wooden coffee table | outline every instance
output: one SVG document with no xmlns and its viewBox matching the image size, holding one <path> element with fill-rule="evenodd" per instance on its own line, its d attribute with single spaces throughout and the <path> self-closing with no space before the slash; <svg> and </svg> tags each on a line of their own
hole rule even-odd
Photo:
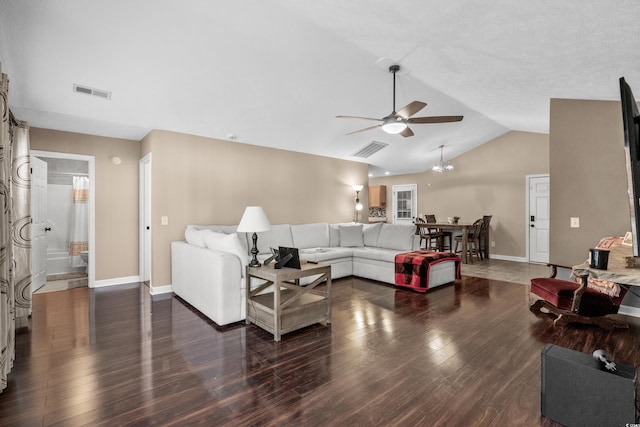
<svg viewBox="0 0 640 427">
<path fill-rule="evenodd" d="M 272 265 L 257 267 L 247 267 L 246 278 L 246 324 L 252 323 L 272 333 L 275 341 L 280 341 L 281 335 L 315 323 L 322 322 L 331 323 L 331 266 L 324 264 L 314 264 L 309 263 L 301 265 L 301 269 L 287 268 L 275 269 Z M 307 286 L 300 286 L 299 282 L 301 278 L 319 275 Z M 326 281 L 326 288 L 322 290 L 315 288 Z M 251 289 L 252 284 L 258 281 L 263 281 L 257 287 Z"/>
</svg>

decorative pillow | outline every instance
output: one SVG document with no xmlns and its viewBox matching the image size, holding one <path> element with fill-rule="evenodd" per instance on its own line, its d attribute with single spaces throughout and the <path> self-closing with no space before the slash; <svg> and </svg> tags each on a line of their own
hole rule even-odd
<svg viewBox="0 0 640 427">
<path fill-rule="evenodd" d="M 342 247 L 364 247 L 363 228 L 362 224 L 358 225 L 348 226 L 339 225 L 340 245 Z"/>
<path fill-rule="evenodd" d="M 212 232 L 207 229 L 196 229 L 198 228 L 188 226 L 185 232 L 185 240 L 189 243 L 201 247 L 206 247 L 204 239 L 207 234 Z"/>
<path fill-rule="evenodd" d="M 330 224 L 329 227 L 329 247 L 338 247 L 340 246 L 340 242 L 339 225 L 337 224 Z"/>
<path fill-rule="evenodd" d="M 382 223 L 378 223 L 374 224 L 367 224 L 363 225 L 364 243 L 365 246 L 377 246 L 378 239 L 380 231 L 382 227 Z"/>
<path fill-rule="evenodd" d="M 214 232 L 207 230 L 209 232 L 205 236 L 204 240 L 207 248 L 214 250 L 230 253 L 235 255 L 239 258 L 241 263 L 243 276 L 246 267 L 248 263 L 249 259 L 246 249 L 242 244 L 237 234 L 227 234 Z"/>
</svg>

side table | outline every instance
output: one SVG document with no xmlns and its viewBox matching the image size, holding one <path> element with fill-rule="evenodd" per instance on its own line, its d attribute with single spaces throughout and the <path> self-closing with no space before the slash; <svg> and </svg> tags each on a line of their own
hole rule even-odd
<svg viewBox="0 0 640 427">
<path fill-rule="evenodd" d="M 327 324 L 331 323 L 331 266 L 324 264 L 314 264 L 308 263 L 302 265 L 301 269 L 287 268 L 275 269 L 272 265 L 257 267 L 247 267 L 246 276 L 246 324 L 252 323 L 272 333 L 275 341 L 280 341 L 281 335 L 315 323 L 326 321 Z M 305 286 L 299 286 L 300 278 L 319 275 L 312 283 Z M 252 281 L 260 278 L 264 282 L 251 290 Z M 326 290 L 316 289 L 317 285 L 326 282 Z M 273 288 L 268 292 L 264 292 L 269 286 Z"/>
</svg>

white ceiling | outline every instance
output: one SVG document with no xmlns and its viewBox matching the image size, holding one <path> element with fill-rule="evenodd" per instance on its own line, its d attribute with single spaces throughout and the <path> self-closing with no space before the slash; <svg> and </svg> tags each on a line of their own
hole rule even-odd
<svg viewBox="0 0 640 427">
<path fill-rule="evenodd" d="M 0 0 L 0 62 L 10 78 L 10 105 L 17 117 L 40 127 L 139 140 L 154 128 L 224 139 L 237 135 L 234 141 L 366 162 L 374 175 L 408 173 L 428 170 L 439 157 L 438 145 L 445 144 L 445 158 L 449 160 L 510 130 L 548 133 L 550 98 L 618 100 L 621 75 L 640 93 L 640 3 L 636 0 L 544 1 L 498 0 L 475 2 L 456 0 L 238 0 L 232 1 L 176 0 Z M 376 123 L 358 120 L 335 119 L 336 115 L 383 117 L 392 111 L 392 76 L 387 69 L 395 61 L 403 67 L 397 81 L 397 108 L 417 99 L 429 104 L 415 116 L 465 115 L 460 123 L 411 125 L 416 136 L 387 135 L 380 129 L 344 136 L 350 132 Z M 72 92 L 74 83 L 112 92 L 111 101 Z M 367 159 L 356 159 L 353 154 L 374 140 L 390 145 Z"/>
</svg>

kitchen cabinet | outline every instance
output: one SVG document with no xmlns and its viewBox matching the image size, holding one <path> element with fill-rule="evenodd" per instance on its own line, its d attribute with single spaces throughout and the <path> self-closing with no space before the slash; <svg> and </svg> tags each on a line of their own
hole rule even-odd
<svg viewBox="0 0 640 427">
<path fill-rule="evenodd" d="M 381 185 L 377 186 L 368 186 L 369 202 L 369 208 L 382 208 L 386 207 L 386 185 Z"/>
</svg>

